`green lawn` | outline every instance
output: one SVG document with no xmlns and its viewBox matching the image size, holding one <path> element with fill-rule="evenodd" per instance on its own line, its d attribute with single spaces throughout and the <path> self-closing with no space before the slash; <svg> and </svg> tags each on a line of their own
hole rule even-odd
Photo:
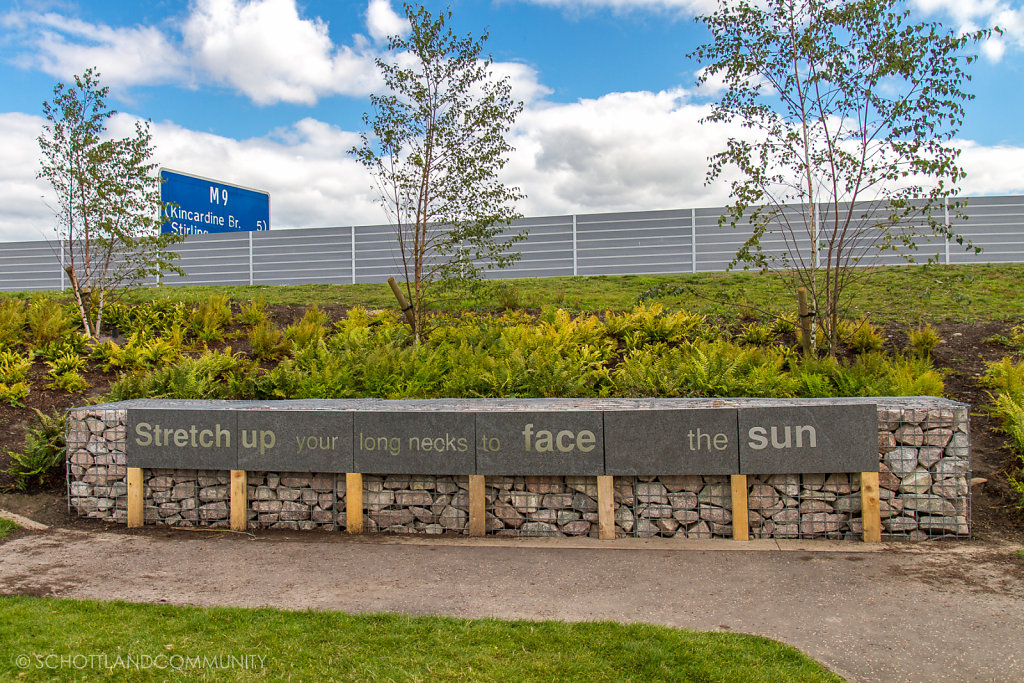
<svg viewBox="0 0 1024 683">
<path fill-rule="evenodd" d="M 754 318 L 796 310 L 793 289 L 784 274 L 737 273 L 687 275 L 562 277 L 521 279 L 490 282 L 484 295 L 474 301 L 466 298 L 447 302 L 444 306 L 451 309 L 476 308 L 495 310 L 508 305 L 530 308 L 552 305 L 576 312 L 628 309 L 650 295 L 672 308 L 680 308 L 721 318 L 734 319 L 743 312 Z M 859 281 L 850 286 L 850 305 L 845 317 L 856 318 L 864 314 L 877 324 L 889 322 L 910 323 L 926 322 L 998 320 L 1023 316 L 1024 308 L 1019 295 L 1024 288 L 1024 265 L 908 266 L 858 270 Z M 387 283 L 345 285 L 186 287 L 145 288 L 131 295 L 133 300 L 143 301 L 158 298 L 198 302 L 212 293 L 226 294 L 239 301 L 263 296 L 270 304 L 331 304 L 360 305 L 371 308 L 394 308 L 396 304 Z"/>
<path fill-rule="evenodd" d="M 294 612 L 272 609 L 204 608 L 40 598 L 17 596 L 0 598 L 0 678 L 7 680 L 120 680 L 145 681 L 186 677 L 190 680 L 517 681 L 842 681 L 795 649 L 764 638 L 728 633 L 702 633 L 645 625 L 478 620 L 390 615 L 350 615 L 334 612 Z M 187 660 L 206 656 L 206 666 L 189 665 Z M 127 668 L 130 658 L 149 667 Z M 188 667 L 183 676 L 169 666 Z M 224 667 L 210 668 L 211 661 Z"/>
</svg>

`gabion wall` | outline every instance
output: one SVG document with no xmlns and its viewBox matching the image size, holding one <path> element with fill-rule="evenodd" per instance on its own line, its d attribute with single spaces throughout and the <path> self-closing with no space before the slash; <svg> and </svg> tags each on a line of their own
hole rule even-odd
<svg viewBox="0 0 1024 683">
<path fill-rule="evenodd" d="M 884 535 L 921 539 L 941 535 L 966 536 L 970 533 L 970 453 L 968 407 L 937 407 L 926 398 L 878 399 L 878 440 L 880 463 L 880 510 Z M 862 531 L 859 473 L 752 476 L 747 477 L 749 531 L 753 538 L 860 538 Z M 730 479 L 726 476 L 615 477 L 614 488 L 616 536 L 699 538 L 733 536 Z M 489 477 L 485 479 L 486 533 L 498 536 L 598 536 L 597 477 Z M 123 523 L 127 520 L 127 469 L 125 465 L 125 410 L 74 409 L 69 416 L 67 473 L 70 509 L 82 516 Z M 364 531 L 423 534 L 469 534 L 468 476 L 363 475 Z M 337 530 L 346 528 L 346 482 L 344 474 L 248 472 L 248 523 L 250 528 L 317 529 Z M 229 523 L 229 471 L 150 469 L 144 470 L 145 522 L 173 526 L 227 527 Z"/>
</svg>

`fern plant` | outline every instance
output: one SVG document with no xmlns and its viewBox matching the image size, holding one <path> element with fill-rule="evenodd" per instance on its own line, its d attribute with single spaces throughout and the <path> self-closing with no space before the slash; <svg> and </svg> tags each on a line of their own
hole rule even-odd
<svg viewBox="0 0 1024 683">
<path fill-rule="evenodd" d="M 35 425 L 29 428 L 26 435 L 26 445 L 23 453 L 8 451 L 11 463 L 6 473 L 14 478 L 15 488 L 22 491 L 28 490 L 34 485 L 42 485 L 57 472 L 64 462 L 66 450 L 65 432 L 66 424 L 66 416 L 62 413 L 57 412 L 47 415 L 36 409 Z"/>
</svg>

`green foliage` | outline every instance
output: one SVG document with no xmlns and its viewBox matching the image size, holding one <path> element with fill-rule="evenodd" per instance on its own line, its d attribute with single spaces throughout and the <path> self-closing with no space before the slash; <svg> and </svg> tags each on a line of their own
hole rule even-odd
<svg viewBox="0 0 1024 683">
<path fill-rule="evenodd" d="M 407 298 L 412 306 L 416 338 L 423 337 L 424 315 L 434 283 L 461 283 L 479 281 L 486 269 L 507 267 L 519 259 L 520 253 L 512 249 L 526 234 L 506 231 L 518 214 L 513 205 L 525 196 L 516 188 L 506 187 L 498 178 L 512 148 L 506 138 L 523 105 L 512 97 L 509 78 L 496 78 L 491 59 L 481 55 L 487 32 L 479 39 L 454 35 L 451 28 L 452 12 L 446 10 L 435 16 L 420 4 L 406 3 L 402 6 L 411 31 L 408 37 L 391 36 L 387 45 L 392 54 L 376 60 L 387 93 L 369 95 L 373 112 L 363 115 L 369 131 L 350 152 L 376 179 L 382 206 L 398 238 Z"/>
<path fill-rule="evenodd" d="M 269 321 L 264 319 L 251 327 L 247 336 L 251 346 L 251 353 L 254 358 L 262 360 L 270 360 L 279 356 L 283 352 L 282 332 Z"/>
<path fill-rule="evenodd" d="M 252 385 L 253 364 L 239 354 L 232 354 L 231 348 L 220 351 L 207 351 L 195 358 L 186 357 L 176 363 L 151 370 L 123 375 L 111 386 L 109 397 L 112 401 L 142 398 L 225 399 L 250 398 L 255 391 Z"/>
<path fill-rule="evenodd" d="M 38 176 L 50 184 L 56 196 L 55 211 L 63 263 L 84 332 L 88 337 L 99 338 L 108 294 L 120 288 L 131 287 L 151 275 L 169 271 L 184 274 L 174 263 L 177 254 L 166 249 L 182 237 L 159 231 L 163 221 L 159 175 L 151 159 L 153 152 L 149 123 L 137 122 L 132 136 L 112 139 L 105 127 L 107 120 L 116 113 L 105 105 L 108 88 L 99 85 L 99 73 L 90 67 L 69 86 L 59 82 L 53 90 L 53 99 L 42 104 L 46 121 L 38 138 L 41 154 L 41 169 Z"/>
<path fill-rule="evenodd" d="M 31 358 L 20 354 L 12 350 L 6 351 L 0 350 L 0 382 L 11 384 L 25 380 L 32 364 Z"/>
<path fill-rule="evenodd" d="M 1024 513 L 1024 362 L 1015 363 L 1007 356 L 997 362 L 990 363 L 982 380 L 983 385 L 995 390 L 996 394 L 990 394 L 991 400 L 988 410 L 1001 423 L 999 428 L 1008 438 L 1007 444 L 1018 457 L 1018 466 L 1015 472 L 1008 473 L 1007 478 L 1012 488 L 1018 495 L 1017 507 Z"/>
<path fill-rule="evenodd" d="M 0 350 L 13 347 L 21 343 L 24 339 L 23 335 L 27 320 L 27 313 L 24 303 L 16 299 L 0 298 Z"/>
<path fill-rule="evenodd" d="M 981 379 L 981 385 L 989 388 L 1000 394 L 1006 394 L 1024 399 L 1024 362 L 1015 362 L 1011 357 L 1004 357 L 998 361 L 989 363 L 984 374 Z"/>
<path fill-rule="evenodd" d="M 310 306 L 303 318 L 282 332 L 265 320 L 250 329 L 251 358 L 265 361 L 285 357 L 267 370 L 240 355 L 205 354 L 197 358 L 181 358 L 180 347 L 134 334 L 122 349 L 112 341 L 94 346 L 92 356 L 107 367 L 127 370 L 111 390 L 114 400 L 134 397 L 275 399 L 351 397 L 407 398 L 470 397 L 731 396 L 796 396 L 942 394 L 942 379 L 927 361 L 867 353 L 852 362 L 814 359 L 801 361 L 786 347 L 730 342 L 701 315 L 666 311 L 660 303 L 621 313 L 575 316 L 561 309 L 545 308 L 537 318 L 516 310 L 497 317 L 469 313 L 458 316 L 435 316 L 423 342 L 414 344 L 410 329 L 391 311 L 373 313 L 355 306 L 344 319 L 328 327 L 325 312 Z M 750 324 L 746 329 L 771 340 L 776 336 L 767 326 Z"/>
<path fill-rule="evenodd" d="M 960 216 L 963 203 L 955 199 L 962 176 L 955 139 L 972 95 L 964 92 L 967 65 L 977 59 L 965 50 L 992 34 L 986 30 L 966 32 L 941 28 L 933 22 L 914 23 L 910 10 L 896 0 L 853 0 L 838 3 L 825 0 L 717 0 L 711 13 L 699 17 L 713 38 L 688 56 L 701 62 L 698 84 L 719 83 L 724 91 L 704 121 L 735 126 L 744 136 L 727 140 L 725 149 L 709 157 L 708 183 L 730 177 L 732 203 L 718 222 L 722 226 L 751 226 L 751 233 L 730 264 L 789 272 L 794 286 L 807 289 L 830 354 L 838 350 L 837 326 L 855 266 L 864 258 L 891 251 L 912 261 L 919 243 L 932 236 L 964 242 L 941 217 L 944 205 Z M 786 244 L 782 251 L 766 248 L 767 242 Z"/>
<path fill-rule="evenodd" d="M 184 302 L 165 299 L 154 301 L 143 306 L 130 305 L 117 301 L 110 302 L 105 309 L 105 318 L 110 326 L 116 329 L 126 337 L 137 334 L 147 337 L 152 336 L 165 336 L 173 333 L 175 329 L 191 329 L 192 311 Z M 226 297 L 222 294 L 212 294 L 211 297 Z"/>
<path fill-rule="evenodd" d="M 15 407 L 25 407 L 23 402 L 30 392 L 30 386 L 25 380 L 11 383 L 0 382 L 0 401 Z"/>
<path fill-rule="evenodd" d="M 26 317 L 29 343 L 36 348 L 40 348 L 52 343 L 61 341 L 75 326 L 75 317 L 72 311 L 54 300 L 46 298 L 38 298 L 32 302 L 27 311 Z"/>
<path fill-rule="evenodd" d="M 850 346 L 858 353 L 864 353 L 881 350 L 884 345 L 884 337 L 882 329 L 873 325 L 865 318 L 862 318 L 853 325 L 852 333 L 850 335 Z"/>
<path fill-rule="evenodd" d="M 756 346 L 768 345 L 774 341 L 778 333 L 777 332 L 775 326 L 756 323 L 752 322 L 747 324 L 737 336 L 737 340 L 743 343 Z"/>
<path fill-rule="evenodd" d="M 45 388 L 62 390 L 72 393 L 82 393 L 88 389 L 89 385 L 81 374 L 86 365 L 86 359 L 72 352 L 66 352 L 47 362 L 50 369 L 48 375 L 53 381 Z"/>
<path fill-rule="evenodd" d="M 224 328 L 232 322 L 232 314 L 230 300 L 226 295 L 213 295 L 202 300 L 200 304 L 194 309 L 190 323 L 192 331 L 200 341 L 210 343 L 223 340 Z"/>
<path fill-rule="evenodd" d="M 241 302 L 239 308 L 239 313 L 236 319 L 239 324 L 245 325 L 253 327 L 267 322 L 267 300 L 265 296 L 261 296 Z"/>
<path fill-rule="evenodd" d="M 917 328 L 909 331 L 908 336 L 909 343 L 916 355 L 920 358 L 929 358 L 933 349 L 942 341 L 936 330 L 930 325 L 919 325 Z"/>
<path fill-rule="evenodd" d="M 15 488 L 24 491 L 29 489 L 34 485 L 42 485 L 62 467 L 66 453 L 65 431 L 66 425 L 66 416 L 59 412 L 47 415 L 35 409 L 35 424 L 27 430 L 25 449 L 23 453 L 8 452 L 12 463 L 7 471 L 15 480 Z"/>
</svg>

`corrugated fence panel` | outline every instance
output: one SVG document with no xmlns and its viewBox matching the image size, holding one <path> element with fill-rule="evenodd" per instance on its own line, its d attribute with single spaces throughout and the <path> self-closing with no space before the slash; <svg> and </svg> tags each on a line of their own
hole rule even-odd
<svg viewBox="0 0 1024 683">
<path fill-rule="evenodd" d="M 45 241 L 0 243 L 0 291 L 48 290 L 61 289 L 62 272 L 60 264 L 59 246 L 55 242 Z"/>
<path fill-rule="evenodd" d="M 351 283 L 352 257 L 351 228 L 336 227 L 282 231 L 262 231 L 253 233 L 253 281 L 260 284 L 283 285 L 315 283 L 328 284 Z"/>
<path fill-rule="evenodd" d="M 523 255 L 520 260 L 507 269 L 489 271 L 489 277 L 502 279 L 528 277 L 572 276 L 573 269 L 572 216 L 553 216 L 549 217 L 527 218 L 514 221 L 508 232 L 512 234 L 525 230 L 528 238 L 513 246 Z"/>
<path fill-rule="evenodd" d="M 514 223 L 508 234 L 526 230 L 528 238 L 514 246 L 523 257 L 509 269 L 489 271 L 488 277 L 502 278 L 580 275 L 712 272 L 725 270 L 751 232 L 749 224 L 720 228 L 717 222 L 724 208 L 711 208 L 576 215 L 569 215 L 523 218 Z M 402 278 L 403 270 L 394 230 L 388 224 L 192 236 L 176 246 L 186 277 L 166 276 L 162 282 L 172 285 L 231 284 L 279 284 L 381 282 L 392 276 Z M 1024 196 L 968 198 L 967 221 L 951 216 L 953 229 L 985 250 L 979 255 L 929 235 L 917 235 L 916 263 L 934 258 L 943 264 L 1024 262 Z M 0 244 L 0 291 L 59 289 L 62 285 L 58 249 L 54 242 L 39 241 Z M 761 246 L 767 256 L 797 254 L 809 263 L 813 255 L 802 206 L 790 206 L 782 216 L 793 221 L 793 231 L 774 230 L 763 236 Z M 862 257 L 860 265 L 905 264 L 907 259 L 893 253 L 858 252 L 855 241 L 851 253 Z M 822 206 L 819 228 L 823 233 L 833 228 L 828 208 Z M 920 221 L 909 221 L 903 229 L 917 233 Z M 861 217 L 869 227 L 872 217 L 869 205 Z"/>
<path fill-rule="evenodd" d="M 212 233 L 185 240 L 173 248 L 181 256 L 176 263 L 186 272 L 186 276 L 168 275 L 163 278 L 163 284 L 175 286 L 180 285 L 249 285 L 249 233 Z"/>
<path fill-rule="evenodd" d="M 577 217 L 578 271 L 580 275 L 679 273 L 683 264 L 690 267 L 692 239 L 691 212 L 687 210 L 660 211 L 581 215 Z"/>
<path fill-rule="evenodd" d="M 1007 197 L 985 197 L 969 198 L 966 210 L 967 220 L 953 220 L 954 229 L 983 249 L 981 254 L 965 251 L 964 247 L 954 243 L 950 245 L 950 262 L 955 264 L 974 263 L 1011 263 L 1024 262 L 1024 196 Z"/>
</svg>

